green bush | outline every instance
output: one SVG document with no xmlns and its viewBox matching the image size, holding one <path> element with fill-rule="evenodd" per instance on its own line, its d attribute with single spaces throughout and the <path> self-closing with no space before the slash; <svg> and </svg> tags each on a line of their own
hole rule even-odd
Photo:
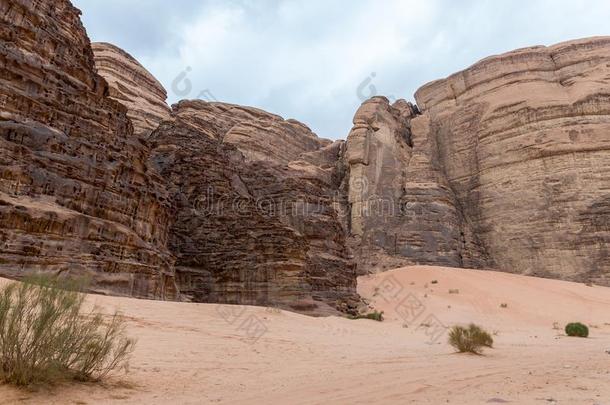
<svg viewBox="0 0 610 405">
<path fill-rule="evenodd" d="M 86 312 L 83 309 L 85 295 L 81 293 L 82 285 L 66 280 L 48 277 L 38 277 L 28 279 L 21 283 L 11 283 L 0 289 L 0 381 L 22 386 L 37 383 L 51 383 L 61 380 L 71 379 L 82 380 L 96 380 L 104 377 L 111 371 L 125 367 L 135 344 L 134 340 L 124 337 L 124 319 L 116 313 L 106 323 L 103 316 L 96 307 Z"/>
<path fill-rule="evenodd" d="M 449 343 L 458 351 L 462 353 L 465 352 L 480 354 L 483 347 L 493 347 L 493 339 L 490 334 L 475 324 L 470 324 L 468 328 L 460 326 L 453 326 L 449 333 Z"/>
<path fill-rule="evenodd" d="M 565 327 L 565 333 L 569 336 L 586 338 L 589 334 L 589 330 L 587 326 L 579 322 L 574 322 L 576 323 L 568 323 Z"/>
<path fill-rule="evenodd" d="M 375 312 L 364 314 L 360 314 L 353 316 L 350 317 L 350 319 L 369 319 L 374 320 L 379 322 L 383 321 L 383 311 L 379 312 L 377 311 L 373 311 Z"/>
</svg>

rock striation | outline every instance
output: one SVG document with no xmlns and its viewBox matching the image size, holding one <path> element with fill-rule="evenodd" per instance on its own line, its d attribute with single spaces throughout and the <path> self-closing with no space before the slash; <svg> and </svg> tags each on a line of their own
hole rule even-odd
<svg viewBox="0 0 610 405">
<path fill-rule="evenodd" d="M 127 107 L 127 114 L 133 125 L 135 134 L 146 138 L 164 119 L 169 119 L 170 109 L 166 102 L 167 92 L 154 76 L 147 71 L 138 61 L 125 51 L 109 43 L 91 43 L 97 72 L 109 83 L 109 96 Z"/>
<path fill-rule="evenodd" d="M 484 59 L 466 70 L 426 85 L 417 91 L 416 100 L 424 115 L 416 119 L 420 134 L 436 145 L 436 159 L 461 210 L 479 240 L 491 266 L 503 270 L 576 281 L 589 281 L 610 284 L 609 228 L 610 194 L 610 37 L 598 37 L 568 42 L 548 47 L 531 47 Z"/>
<path fill-rule="evenodd" d="M 180 107 L 180 115 L 190 120 L 192 125 L 212 138 L 220 140 L 224 143 L 234 145 L 244 156 L 248 161 L 263 161 L 287 164 L 296 159 L 303 153 L 314 151 L 330 144 L 331 141 L 317 137 L 307 126 L 293 119 L 285 120 L 281 117 L 256 108 L 217 102 L 209 103 L 182 103 Z"/>
<path fill-rule="evenodd" d="M 149 149 L 135 137 L 125 107 L 108 97 L 108 85 L 96 72 L 89 40 L 79 18 L 80 12 L 67 1 L 0 0 L 0 190 L 0 275 L 18 278 L 38 270 L 91 276 L 92 289 L 97 292 L 152 298 L 172 298 L 177 295 L 173 278 L 173 259 L 166 248 L 170 206 L 162 179 L 148 166 Z"/>
<path fill-rule="evenodd" d="M 348 136 L 346 162 L 349 166 L 350 241 L 362 273 L 412 263 L 477 268 L 491 268 L 545 277 L 610 284 L 610 229 L 608 225 L 610 170 L 610 37 L 599 37 L 567 42 L 549 47 L 531 47 L 484 59 L 466 70 L 423 86 L 416 92 L 417 108 L 400 101 L 391 106 L 383 97 L 376 97 L 364 103 L 355 116 L 353 129 Z"/>
<path fill-rule="evenodd" d="M 339 149 L 331 146 L 288 164 L 283 162 L 311 144 L 324 145 L 312 132 L 299 136 L 312 142 L 294 142 L 294 150 L 287 147 L 284 155 L 273 155 L 274 148 L 278 143 L 277 134 L 280 128 L 296 128 L 305 132 L 304 126 L 293 121 L 287 123 L 278 117 L 253 109 L 200 101 L 182 101 L 173 107 L 172 119 L 163 123 L 150 137 L 153 148 L 152 159 L 159 172 L 166 180 L 175 205 L 175 216 L 170 231 L 169 247 L 176 256 L 176 272 L 179 288 L 185 298 L 196 301 L 280 306 L 307 313 L 323 313 L 334 310 L 353 311 L 357 302 L 355 290 L 355 264 L 349 257 L 344 231 L 338 214 L 333 205 L 335 184 L 331 173 L 339 157 Z M 270 141 L 258 147 L 268 149 L 268 153 L 257 160 L 257 152 L 248 148 L 254 144 L 237 142 L 231 135 L 252 130 L 252 137 Z M 286 131 L 281 137 L 296 136 L 294 132 Z M 234 108 L 241 113 L 235 114 L 226 113 Z"/>
<path fill-rule="evenodd" d="M 276 306 L 315 315 L 356 311 L 359 301 L 355 288 L 357 275 L 410 264 L 499 269 L 534 275 L 610 285 L 610 37 L 591 38 L 545 47 L 526 48 L 485 59 L 461 72 L 423 86 L 416 93 L 417 106 L 402 99 L 391 104 L 386 97 L 372 97 L 357 110 L 346 142 L 321 139 L 303 124 L 255 108 L 215 102 L 182 101 L 168 109 L 163 86 L 129 54 L 110 44 L 90 44 L 77 10 L 68 1 L 0 0 L 0 275 L 18 278 L 39 271 L 90 276 L 94 292 L 149 298 Z"/>
<path fill-rule="evenodd" d="M 253 108 L 220 103 L 180 102 L 171 113 L 165 104 L 166 92 L 156 79 L 128 54 L 111 44 L 90 44 L 76 9 L 67 1 L 1 1 L 0 10 L 3 20 L 0 37 L 0 274 L 16 278 L 38 271 L 90 276 L 94 292 L 154 298 L 280 306 L 312 314 L 334 313 L 338 310 L 353 312 L 358 299 L 355 290 L 355 265 L 347 247 L 343 223 L 335 204 L 342 144 L 318 138 L 306 125 Z"/>
<path fill-rule="evenodd" d="M 423 264 L 462 267 L 480 267 L 486 264 L 483 252 L 444 175 L 435 154 L 437 146 L 424 125 L 417 107 L 401 99 L 390 105 L 386 97 L 375 97 L 363 103 L 354 118 L 354 126 L 348 135 L 345 161 L 349 168 L 349 175 L 346 182 L 348 198 L 350 244 L 357 258 L 359 273 L 363 274 L 411 264 Z"/>
</svg>

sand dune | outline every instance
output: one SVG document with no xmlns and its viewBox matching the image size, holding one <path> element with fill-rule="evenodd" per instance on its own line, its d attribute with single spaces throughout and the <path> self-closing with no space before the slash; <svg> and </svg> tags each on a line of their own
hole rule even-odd
<svg viewBox="0 0 610 405">
<path fill-rule="evenodd" d="M 539 404 L 610 404 L 610 326 L 610 288 L 526 277 L 496 272 L 418 266 L 395 270 L 359 279 L 359 292 L 377 309 L 385 311 L 386 321 L 350 320 L 336 317 L 316 318 L 265 308 L 164 302 L 97 296 L 88 298 L 110 312 L 119 307 L 129 319 L 129 333 L 139 339 L 129 373 L 102 385 L 79 384 L 32 392 L 0 386 L 0 403 L 48 404 L 143 403 L 153 404 L 258 403 L 315 404 L 340 403 L 484 404 L 489 403 Z M 495 333 L 495 347 L 481 356 L 455 354 L 446 341 L 444 326 L 475 321 Z M 569 338 L 553 328 L 554 321 L 562 325 L 574 319 L 592 325 L 590 339 Z"/>
</svg>

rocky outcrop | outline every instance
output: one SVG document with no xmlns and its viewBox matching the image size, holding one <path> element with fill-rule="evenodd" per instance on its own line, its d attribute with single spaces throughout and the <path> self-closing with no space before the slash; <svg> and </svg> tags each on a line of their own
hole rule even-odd
<svg viewBox="0 0 610 405">
<path fill-rule="evenodd" d="M 165 92 L 159 83 L 128 54 L 109 44 L 94 44 L 95 57 L 79 18 L 79 12 L 67 1 L 52 2 L 0 0 L 3 24 L 0 30 L 0 107 L 0 275 L 17 278 L 39 271 L 90 276 L 94 292 L 141 297 L 280 306 L 312 314 L 352 311 L 357 301 L 354 266 L 346 246 L 345 234 L 333 201 L 342 144 L 320 139 L 304 125 L 257 109 L 218 103 L 180 102 L 171 117 L 164 104 Z M 151 139 L 153 152 L 145 140 L 156 127 Z"/>
<path fill-rule="evenodd" d="M 256 108 L 217 102 L 204 103 L 183 103 L 180 108 L 182 117 L 188 117 L 192 125 L 209 136 L 220 140 L 224 143 L 234 145 L 244 156 L 248 161 L 266 161 L 286 164 L 296 159 L 303 153 L 314 151 L 331 143 L 331 141 L 319 138 L 305 125 L 293 119 L 285 120 L 281 117 Z"/>
<path fill-rule="evenodd" d="M 430 142 L 435 142 L 439 165 L 461 209 L 495 268 L 534 275 L 608 284 L 610 271 L 609 245 L 610 229 L 608 225 L 610 169 L 610 38 L 604 37 L 568 42 L 549 47 L 526 48 L 482 60 L 466 70 L 427 85 L 417 91 L 416 100 L 424 115 L 415 120 Z"/>
<path fill-rule="evenodd" d="M 127 114 L 133 123 L 135 135 L 146 137 L 164 120 L 170 117 L 170 109 L 166 102 L 167 92 L 154 76 L 147 71 L 142 65 L 129 54 L 116 46 L 106 43 L 91 43 L 97 72 L 109 83 L 109 96 L 127 107 Z"/>
<path fill-rule="evenodd" d="M 38 270 L 91 276 L 92 289 L 97 292 L 153 298 L 172 298 L 176 296 L 171 255 L 166 248 L 169 217 L 167 194 L 159 176 L 147 165 L 149 150 L 135 137 L 124 107 L 107 96 L 109 90 L 105 81 L 95 73 L 94 61 L 88 38 L 79 18 L 80 12 L 67 1 L 0 0 L 0 190 L 0 275 L 18 278 Z"/>
<path fill-rule="evenodd" d="M 339 149 L 330 147 L 322 151 L 310 153 L 289 165 L 281 163 L 286 157 L 256 160 L 244 145 L 225 141 L 236 125 L 242 128 L 259 128 L 252 134 L 261 139 L 269 140 L 267 147 L 276 143 L 276 131 L 283 125 L 280 118 L 251 109 L 240 108 L 239 121 L 225 111 L 236 107 L 200 101 L 184 101 L 175 105 L 171 120 L 163 123 L 150 137 L 154 148 L 152 158 L 160 173 L 167 181 L 175 206 L 174 223 L 170 230 L 169 247 L 177 255 L 176 270 L 180 292 L 189 299 L 201 302 L 215 302 L 281 306 L 303 312 L 321 314 L 335 308 L 349 311 L 356 304 L 354 263 L 349 260 L 344 233 L 337 213 L 333 207 L 334 187 L 332 172 L 339 157 Z M 310 133 L 305 137 L 323 145 Z M 273 119 L 280 122 L 268 122 L 262 127 L 261 121 Z"/>
<path fill-rule="evenodd" d="M 400 99 L 391 106 L 385 97 L 375 97 L 363 103 L 354 118 L 354 125 L 347 139 L 347 151 L 345 161 L 349 168 L 349 175 L 346 181 L 350 217 L 349 228 L 351 245 L 357 258 L 359 273 L 363 274 L 410 264 L 424 264 L 463 267 L 478 267 L 485 264 L 482 252 L 442 171 L 439 167 L 435 154 L 437 146 L 422 123 L 417 107 Z"/>
<path fill-rule="evenodd" d="M 93 292 L 152 298 L 278 306 L 312 314 L 356 311 L 355 275 L 408 264 L 419 264 L 498 269 L 550 277 L 610 284 L 610 74 L 610 38 L 594 38 L 545 47 L 527 48 L 486 59 L 446 79 L 427 84 L 416 93 L 418 107 L 401 99 L 391 105 L 385 97 L 375 97 L 360 106 L 346 141 L 321 140 L 305 125 L 255 108 L 199 101 L 182 101 L 169 110 L 165 103 L 166 93 L 158 81 L 127 53 L 109 44 L 90 44 L 76 9 L 67 1 L 0 0 L 0 275 L 18 278 L 38 270 L 91 276 Z"/>
</svg>

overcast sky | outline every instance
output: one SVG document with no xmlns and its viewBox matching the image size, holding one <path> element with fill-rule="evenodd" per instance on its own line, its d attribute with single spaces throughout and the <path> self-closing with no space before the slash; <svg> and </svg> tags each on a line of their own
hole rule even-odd
<svg viewBox="0 0 610 405">
<path fill-rule="evenodd" d="M 345 138 L 350 129 L 354 112 L 364 99 L 376 94 L 411 100 L 416 89 L 427 82 L 444 77 L 487 56 L 530 45 L 547 45 L 575 38 L 610 34 L 610 1 L 547 0 L 541 1 L 475 0 L 369 0 L 221 0 L 72 0 L 83 12 L 82 19 L 92 41 L 111 42 L 129 52 L 160 80 L 167 89 L 170 103 L 186 98 L 199 98 L 255 106 L 288 118 L 295 118 L 310 126 L 318 135 L 329 138 Z"/>
</svg>

